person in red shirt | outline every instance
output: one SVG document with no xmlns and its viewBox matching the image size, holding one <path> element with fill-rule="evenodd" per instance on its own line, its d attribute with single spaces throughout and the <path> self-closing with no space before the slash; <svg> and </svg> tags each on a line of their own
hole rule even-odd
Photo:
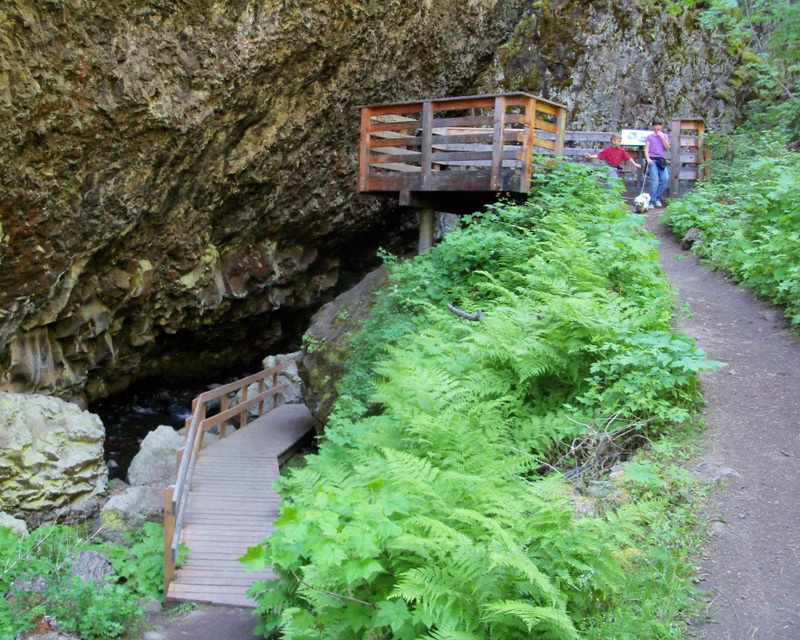
<svg viewBox="0 0 800 640">
<path fill-rule="evenodd" d="M 613 168 L 618 175 L 624 163 L 630 161 L 638 170 L 642 166 L 634 161 L 630 155 L 621 145 L 622 139 L 619 134 L 612 134 L 611 139 L 611 144 L 603 149 L 597 154 L 585 154 L 585 159 L 596 159 L 605 160 L 608 165 Z"/>
</svg>

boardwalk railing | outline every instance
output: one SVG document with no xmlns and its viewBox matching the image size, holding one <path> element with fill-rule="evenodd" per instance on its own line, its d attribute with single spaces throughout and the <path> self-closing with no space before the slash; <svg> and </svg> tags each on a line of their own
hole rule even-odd
<svg viewBox="0 0 800 640">
<path fill-rule="evenodd" d="M 672 120 L 670 134 L 671 143 L 670 154 L 670 175 L 669 194 L 673 197 L 678 197 L 691 189 L 697 181 L 709 178 L 707 162 L 709 158 L 708 147 L 704 144 L 705 122 L 700 118 L 683 119 L 677 118 Z M 565 142 L 563 155 L 568 158 L 582 159 L 586 153 L 595 154 L 610 143 L 611 132 L 566 131 L 564 138 Z M 641 179 L 639 174 L 627 162 L 622 169 L 623 182 L 632 184 Z M 632 146 L 624 146 L 638 163 L 644 163 L 643 143 Z"/>
<path fill-rule="evenodd" d="M 401 204 L 410 204 L 409 194 L 413 192 L 512 192 L 525 193 L 529 190 L 534 153 L 555 156 L 562 155 L 566 114 L 565 106 L 525 93 L 459 97 L 361 107 L 359 191 L 363 193 L 398 192 Z"/>
<path fill-rule="evenodd" d="M 164 592 L 166 597 L 169 586 L 175 574 L 175 568 L 188 497 L 194 470 L 203 442 L 205 431 L 219 425 L 221 437 L 226 437 L 228 422 L 235 421 L 240 428 L 247 425 L 251 407 L 257 407 L 257 417 L 264 415 L 265 402 L 271 399 L 274 408 L 278 406 L 278 395 L 287 385 L 278 383 L 278 375 L 285 367 L 281 364 L 245 378 L 204 393 L 195 398 L 192 403 L 192 417 L 186 421 L 186 440 L 183 448 L 178 450 L 178 469 L 176 483 L 165 490 L 164 542 Z M 209 404 L 220 402 L 219 412 L 207 418 Z M 241 391 L 241 402 L 230 408 L 230 397 Z M 249 386 L 258 384 L 256 394 L 248 398 Z M 268 381 L 272 385 L 267 389 Z"/>
<path fill-rule="evenodd" d="M 608 144 L 611 132 L 566 131 L 566 107 L 531 94 L 517 93 L 446 98 L 360 107 L 360 144 L 358 189 L 360 193 L 398 197 L 398 204 L 420 210 L 420 252 L 432 244 L 432 210 L 462 214 L 477 211 L 503 193 L 518 198 L 528 194 L 536 156 L 562 156 L 577 159 Z M 692 188 L 695 182 L 707 176 L 707 169 L 702 166 L 707 158 L 703 143 L 705 124 L 701 118 L 672 119 L 669 196 L 678 197 Z M 626 169 L 621 173 L 629 194 L 641 183 L 641 173 Z M 628 149 L 636 160 L 644 160 L 640 146 Z"/>
</svg>

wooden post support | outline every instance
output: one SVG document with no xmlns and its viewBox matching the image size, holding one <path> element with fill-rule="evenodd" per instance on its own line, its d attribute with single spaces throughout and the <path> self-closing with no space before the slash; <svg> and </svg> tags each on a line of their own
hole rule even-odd
<svg viewBox="0 0 800 640">
<path fill-rule="evenodd" d="M 226 394 L 220 397 L 220 413 L 226 411 L 229 407 L 230 400 L 229 396 Z M 227 434 L 227 429 L 228 425 L 227 421 L 226 421 L 219 425 L 219 431 L 220 439 L 226 438 Z"/>
<path fill-rule="evenodd" d="M 698 141 L 698 162 L 700 166 L 698 166 L 698 180 L 710 181 L 710 167 L 708 163 L 710 159 L 710 153 L 708 148 L 705 143 L 705 134 L 706 128 L 704 120 L 700 119 L 697 123 Z"/>
<path fill-rule="evenodd" d="M 523 164 L 522 175 L 520 185 L 520 192 L 527 193 L 530 189 L 533 163 L 532 158 L 534 146 L 536 108 L 536 100 L 532 97 L 527 97 L 523 101 L 525 112 L 524 132 L 522 152 Z"/>
<path fill-rule="evenodd" d="M 247 425 L 248 409 L 239 414 L 239 428 L 243 428 Z M 248 386 L 243 386 L 241 392 L 241 402 L 244 403 L 247 401 L 249 395 L 248 392 Z"/>
<path fill-rule="evenodd" d="M 368 160 L 370 139 L 371 111 L 370 107 L 360 107 L 360 139 L 359 152 L 360 156 L 358 181 L 359 187 L 359 191 L 364 192 L 369 190 L 368 177 L 370 169 Z"/>
<path fill-rule="evenodd" d="M 175 530 L 175 515 L 172 508 L 172 503 L 175 486 L 171 485 L 165 490 L 164 509 L 164 595 L 165 602 L 168 592 L 169 586 L 174 577 L 174 565 L 171 552 L 172 540 Z"/>
<path fill-rule="evenodd" d="M 680 184 L 680 171 L 681 167 L 680 158 L 680 145 L 683 122 L 681 119 L 672 119 L 672 129 L 670 133 L 670 165 L 669 192 L 670 198 L 677 198 L 681 196 L 679 192 Z"/>
<path fill-rule="evenodd" d="M 435 227 L 435 210 L 430 208 L 420 209 L 419 216 L 420 220 L 419 227 L 419 235 L 418 254 L 421 254 L 433 247 Z"/>
<path fill-rule="evenodd" d="M 277 387 L 278 383 L 278 374 L 277 372 L 273 374 L 273 378 L 272 382 L 273 386 L 273 389 Z M 276 409 L 279 405 L 279 394 L 276 393 L 273 398 L 274 402 L 273 407 L 274 408 Z"/>
<path fill-rule="evenodd" d="M 423 102 L 422 124 L 421 159 L 421 189 L 424 191 L 432 189 L 432 150 L 433 128 L 433 104 L 429 101 Z"/>
<path fill-rule="evenodd" d="M 557 111 L 556 120 L 556 128 L 557 126 L 554 154 L 555 157 L 560 157 L 564 155 L 565 143 L 567 110 L 563 105 L 556 106 Z"/>
<path fill-rule="evenodd" d="M 494 109 L 493 138 L 492 148 L 491 171 L 489 190 L 493 191 L 500 191 L 502 184 L 502 170 L 504 145 L 506 100 L 504 96 L 498 96 L 495 98 Z"/>
</svg>

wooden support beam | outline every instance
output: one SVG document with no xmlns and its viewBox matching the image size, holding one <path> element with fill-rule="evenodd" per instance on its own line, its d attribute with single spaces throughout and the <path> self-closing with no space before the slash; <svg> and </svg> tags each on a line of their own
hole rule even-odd
<svg viewBox="0 0 800 640">
<path fill-rule="evenodd" d="M 501 188 L 501 178 L 503 154 L 503 139 L 505 124 L 506 101 L 504 96 L 496 96 L 494 104 L 494 127 L 492 147 L 490 189 L 492 191 L 499 191 Z"/>
<path fill-rule="evenodd" d="M 371 110 L 369 107 L 360 107 L 360 143 L 359 150 L 360 156 L 358 181 L 359 187 L 359 191 L 368 191 L 368 174 L 369 170 L 368 161 L 370 134 Z"/>
<path fill-rule="evenodd" d="M 421 160 L 422 182 L 421 187 L 423 191 L 431 189 L 431 174 L 433 169 L 431 160 L 432 150 L 433 128 L 433 108 L 430 100 L 423 103 L 423 113 L 422 118 L 423 124 L 422 139 Z"/>
<path fill-rule="evenodd" d="M 669 194 L 671 198 L 679 198 L 680 157 L 680 147 L 681 131 L 683 124 L 682 119 L 673 119 L 670 135 L 670 165 L 669 188 Z"/>
<path fill-rule="evenodd" d="M 174 574 L 175 568 L 172 560 L 171 547 L 173 537 L 175 529 L 175 516 L 173 512 L 172 504 L 174 491 L 174 485 L 170 485 L 165 491 L 164 506 L 164 552 L 163 556 L 164 568 L 164 599 L 166 600 L 170 584 L 174 578 Z"/>
<path fill-rule="evenodd" d="M 420 210 L 419 216 L 420 220 L 419 227 L 419 235 L 418 254 L 422 254 L 433 246 L 435 229 L 435 210 L 428 208 Z"/>
</svg>

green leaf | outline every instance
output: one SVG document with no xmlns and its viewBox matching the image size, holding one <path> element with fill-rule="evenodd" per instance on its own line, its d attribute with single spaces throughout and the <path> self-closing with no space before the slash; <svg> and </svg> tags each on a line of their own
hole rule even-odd
<svg viewBox="0 0 800 640">
<path fill-rule="evenodd" d="M 238 561 L 244 565 L 249 571 L 258 571 L 262 570 L 270 565 L 269 556 L 265 547 L 261 545 L 257 545 L 255 546 L 249 546 L 245 554 L 238 558 Z"/>
<path fill-rule="evenodd" d="M 411 622 L 412 616 L 408 609 L 408 605 L 401 599 L 394 599 L 392 600 L 385 600 L 378 603 L 378 609 L 375 619 L 376 624 L 382 626 L 388 626 L 396 633 Z"/>
</svg>

